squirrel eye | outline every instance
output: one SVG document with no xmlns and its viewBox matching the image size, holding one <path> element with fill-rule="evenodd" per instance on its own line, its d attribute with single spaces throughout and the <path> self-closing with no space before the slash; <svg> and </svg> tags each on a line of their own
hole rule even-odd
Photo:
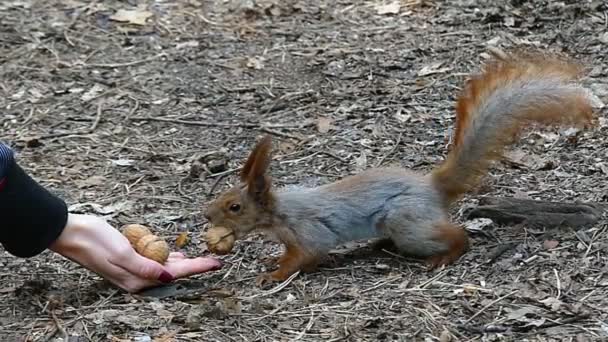
<svg viewBox="0 0 608 342">
<path fill-rule="evenodd" d="M 238 212 L 240 209 L 241 208 L 240 205 L 235 203 L 236 204 L 231 204 L 229 208 L 230 210 L 234 212 Z"/>
</svg>

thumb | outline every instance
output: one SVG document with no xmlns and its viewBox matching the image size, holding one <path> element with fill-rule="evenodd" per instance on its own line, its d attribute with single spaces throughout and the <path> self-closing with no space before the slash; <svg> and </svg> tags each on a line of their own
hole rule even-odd
<svg viewBox="0 0 608 342">
<path fill-rule="evenodd" d="M 170 283 L 176 278 L 165 269 L 163 265 L 155 261 L 142 256 L 133 251 L 133 255 L 127 259 L 123 260 L 122 264 L 116 265 L 141 278 L 149 280 L 156 280 L 165 283 Z"/>
</svg>

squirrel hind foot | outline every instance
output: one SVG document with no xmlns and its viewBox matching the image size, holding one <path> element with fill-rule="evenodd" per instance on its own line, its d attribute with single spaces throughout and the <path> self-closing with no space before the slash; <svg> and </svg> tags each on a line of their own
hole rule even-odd
<svg viewBox="0 0 608 342">
<path fill-rule="evenodd" d="M 452 264 L 468 251 L 469 247 L 469 240 L 466 231 L 462 228 L 450 223 L 443 223 L 437 227 L 437 233 L 433 239 L 444 244 L 447 246 L 447 250 L 441 253 L 430 256 L 426 259 L 426 263 L 431 270 L 441 266 Z"/>
</svg>

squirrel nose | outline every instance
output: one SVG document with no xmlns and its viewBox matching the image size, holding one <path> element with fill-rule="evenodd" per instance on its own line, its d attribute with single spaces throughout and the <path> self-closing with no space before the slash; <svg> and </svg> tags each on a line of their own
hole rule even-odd
<svg viewBox="0 0 608 342">
<path fill-rule="evenodd" d="M 208 212 L 204 212 L 203 215 L 206 220 L 210 222 L 211 221 L 210 214 L 209 216 Z"/>
</svg>

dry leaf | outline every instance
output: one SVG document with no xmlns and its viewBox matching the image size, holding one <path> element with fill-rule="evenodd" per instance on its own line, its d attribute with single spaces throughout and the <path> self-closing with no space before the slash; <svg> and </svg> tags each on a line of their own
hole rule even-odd
<svg viewBox="0 0 608 342">
<path fill-rule="evenodd" d="M 102 185 L 106 183 L 106 181 L 105 177 L 101 176 L 93 176 L 86 179 L 82 180 L 75 181 L 75 184 L 81 189 L 82 189 L 94 186 Z"/>
<path fill-rule="evenodd" d="M 176 246 L 179 248 L 181 248 L 187 244 L 189 240 L 188 233 L 189 232 L 184 232 L 180 233 L 175 242 Z"/>
<path fill-rule="evenodd" d="M 296 146 L 296 145 L 290 142 L 286 141 L 280 141 L 278 145 L 278 150 L 282 152 L 283 154 L 287 154 L 292 152 L 295 150 Z"/>
<path fill-rule="evenodd" d="M 538 310 L 537 308 L 527 306 L 514 311 L 508 314 L 507 318 L 511 320 L 516 320 L 521 321 L 519 320 L 530 321 L 525 317 L 531 314 L 535 314 Z"/>
<path fill-rule="evenodd" d="M 444 73 L 451 70 L 452 69 L 448 67 L 442 68 L 439 67 L 444 63 L 442 62 L 437 62 L 432 64 L 424 66 L 418 73 L 418 76 L 425 76 L 433 74 Z"/>
<path fill-rule="evenodd" d="M 556 298 L 552 297 L 549 297 L 541 301 L 542 303 L 550 307 L 552 311 L 558 311 L 563 304 L 563 302 Z"/>
<path fill-rule="evenodd" d="M 363 151 L 361 151 L 361 155 L 355 160 L 356 165 L 356 169 L 360 171 L 365 169 L 367 166 L 367 157 L 365 152 Z"/>
<path fill-rule="evenodd" d="M 317 123 L 317 128 L 319 132 L 323 134 L 329 132 L 332 128 L 332 124 L 333 120 L 329 118 L 323 117 L 319 117 Z"/>
<path fill-rule="evenodd" d="M 446 330 L 443 330 L 439 338 L 440 342 L 449 342 L 452 340 L 452 336 L 448 329 L 444 329 Z"/>
<path fill-rule="evenodd" d="M 135 160 L 125 159 L 121 159 L 117 160 L 113 160 L 111 161 L 113 165 L 120 166 L 129 166 L 133 165 L 134 161 Z"/>
<path fill-rule="evenodd" d="M 467 230 L 476 232 L 481 231 L 486 227 L 493 224 L 492 220 L 488 218 L 476 218 L 465 223 L 465 227 Z"/>
<path fill-rule="evenodd" d="M 165 334 L 154 338 L 152 341 L 155 342 L 172 342 L 177 341 L 174 336 L 178 333 L 176 332 L 169 332 Z"/>
<path fill-rule="evenodd" d="M 99 84 L 95 84 L 92 88 L 82 95 L 81 99 L 83 102 L 87 102 L 95 98 L 104 91 L 105 88 L 103 86 Z"/>
<path fill-rule="evenodd" d="M 251 69 L 260 70 L 264 68 L 264 66 L 262 60 L 257 58 L 250 57 L 246 59 L 245 64 L 246 67 Z"/>
<path fill-rule="evenodd" d="M 558 241 L 554 240 L 545 240 L 543 243 L 543 248 L 547 250 L 553 249 L 557 247 L 559 243 Z"/>
<path fill-rule="evenodd" d="M 376 6 L 377 13 L 380 15 L 393 14 L 398 14 L 400 10 L 401 6 L 400 1 L 395 1 L 393 2 L 388 4 L 380 5 Z"/>
<path fill-rule="evenodd" d="M 145 10 L 131 10 L 119 9 L 116 13 L 109 17 L 112 20 L 120 22 L 125 22 L 136 25 L 145 25 L 148 18 L 152 17 L 153 13 L 149 11 Z"/>
</svg>

